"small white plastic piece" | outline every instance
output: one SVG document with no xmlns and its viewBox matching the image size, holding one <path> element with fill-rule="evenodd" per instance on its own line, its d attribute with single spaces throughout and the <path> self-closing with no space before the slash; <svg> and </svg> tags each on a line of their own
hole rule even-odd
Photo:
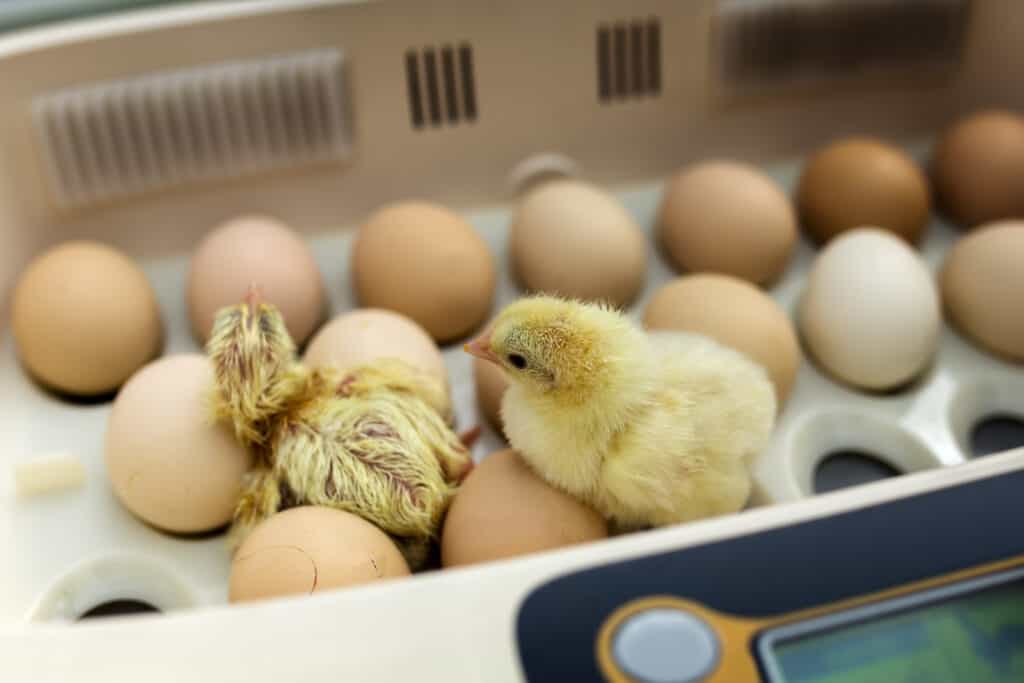
<svg viewBox="0 0 1024 683">
<path fill-rule="evenodd" d="M 15 464 L 14 469 L 15 488 L 18 497 L 28 497 L 63 490 L 81 487 L 85 481 L 85 468 L 78 456 L 72 453 L 56 453 L 37 457 Z"/>
</svg>

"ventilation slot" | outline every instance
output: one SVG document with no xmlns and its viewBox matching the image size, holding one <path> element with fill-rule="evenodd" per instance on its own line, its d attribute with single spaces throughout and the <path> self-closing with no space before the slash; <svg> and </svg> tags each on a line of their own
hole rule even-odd
<svg viewBox="0 0 1024 683">
<path fill-rule="evenodd" d="M 421 129 L 428 125 L 435 127 L 476 121 L 477 111 L 472 48 L 467 44 L 462 44 L 456 48 L 448 44 L 440 48 L 427 48 L 421 51 L 409 50 L 405 56 L 407 92 L 411 125 L 416 129 Z"/>
<path fill-rule="evenodd" d="M 770 2 L 751 2 L 747 0 L 719 0 L 716 18 L 718 60 L 723 81 L 730 85 L 756 85 L 847 78 L 868 72 L 891 74 L 901 72 L 919 76 L 922 68 L 947 69 L 959 62 L 964 48 L 971 3 L 967 0 L 832 0 L 828 2 L 808 2 L 804 0 L 774 0 Z"/>
<path fill-rule="evenodd" d="M 50 167 L 56 198 L 62 206 L 75 206 L 205 180 L 243 176 L 269 170 L 346 157 L 351 146 L 347 124 L 342 55 L 335 51 L 320 51 L 263 60 L 227 63 L 72 89 L 41 97 L 34 102 L 34 119 Z"/>
<path fill-rule="evenodd" d="M 657 95 L 661 89 L 661 48 L 660 23 L 656 18 L 644 21 L 636 20 L 600 26 L 597 33 L 598 99 L 605 104 L 618 100 Z"/>
</svg>

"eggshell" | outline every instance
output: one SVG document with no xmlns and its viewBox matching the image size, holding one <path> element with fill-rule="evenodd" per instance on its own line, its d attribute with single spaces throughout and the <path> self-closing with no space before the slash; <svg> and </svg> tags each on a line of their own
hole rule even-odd
<svg viewBox="0 0 1024 683">
<path fill-rule="evenodd" d="M 258 286 L 264 299 L 280 309 L 289 333 L 297 344 L 303 344 L 323 319 L 326 307 L 325 289 L 320 270 L 309 248 L 299 235 L 275 218 L 257 215 L 247 215 L 230 220 L 211 231 L 202 241 L 193 255 L 187 285 L 187 301 L 194 335 L 202 344 L 208 339 L 216 313 L 222 307 L 241 303 L 253 283 Z"/>
<path fill-rule="evenodd" d="M 635 220 L 613 196 L 590 184 L 575 179 L 557 179 L 535 186 L 522 197 L 510 224 L 509 247 L 512 267 L 522 287 L 528 291 L 549 293 L 586 300 L 603 300 L 622 306 L 631 302 L 642 288 L 646 270 L 647 249 L 644 236 Z"/>
<path fill-rule="evenodd" d="M 905 243 L 888 232 L 875 228 L 862 228 L 837 237 L 819 254 L 811 269 L 799 307 L 799 325 L 809 349 L 823 367 L 841 380 L 858 387 L 875 390 L 894 389 L 912 380 L 930 364 L 935 352 L 941 325 L 940 299 L 931 274 L 923 260 Z"/>
<path fill-rule="evenodd" d="M 496 288 L 496 272 L 493 258 L 486 244 L 472 226 L 447 208 L 426 202 L 408 201 L 387 206 L 374 213 L 359 230 L 352 253 L 353 284 L 363 307 L 385 308 L 404 314 L 421 324 L 435 340 L 442 343 L 463 337 L 479 326 L 490 312 Z"/>
<path fill-rule="evenodd" d="M 759 284 L 770 284 L 781 275 L 789 262 L 798 237 L 796 213 L 787 195 L 777 183 L 753 166 L 729 161 L 710 161 L 690 166 L 677 173 L 667 184 L 659 211 L 658 238 L 676 268 L 694 272 L 710 272 L 728 274 Z"/>
<path fill-rule="evenodd" d="M 474 381 L 477 401 L 481 412 L 490 424 L 500 432 L 504 431 L 500 413 L 501 403 L 504 393 L 508 386 L 508 382 L 503 371 L 495 364 L 479 358 L 473 358 L 473 365 Z"/>
<path fill-rule="evenodd" d="M 936 146 L 932 163 L 932 170 L 936 190 L 941 207 L 958 222 L 968 228 L 984 223 L 1006 218 L 1024 218 L 1024 117 L 1008 111 L 984 111 L 961 120 L 944 132 Z"/>
<path fill-rule="evenodd" d="M 165 357 L 146 366 L 132 377 L 119 392 L 109 417 L 105 446 L 106 468 L 113 490 L 125 507 L 149 524 L 171 532 L 196 533 L 221 527 L 230 521 L 241 490 L 241 480 L 251 462 L 250 453 L 235 441 L 228 425 L 211 425 L 206 411 L 208 391 L 213 381 L 213 373 L 209 361 L 199 353 Z"/>
<path fill-rule="evenodd" d="M 367 521 L 346 512 L 326 507 L 303 506 L 289 509 L 272 516 L 253 529 L 239 548 L 232 563 L 229 584 L 229 602 L 237 603 L 292 595 L 309 594 L 407 576 L 411 571 L 398 549 L 388 536 Z"/>
<path fill-rule="evenodd" d="M 155 294 L 145 274 L 128 256 L 112 248 L 94 242 L 69 242 L 52 248 L 33 259 L 21 275 L 14 290 L 11 316 L 12 328 L 19 356 L 27 371 L 42 383 L 60 392 L 84 396 L 105 394 L 116 389 L 136 371 L 160 352 L 164 331 Z"/>
<path fill-rule="evenodd" d="M 909 243 L 916 244 L 922 236 L 930 219 L 931 203 L 930 190 L 925 175 L 913 159 L 901 150 L 873 139 L 853 138 L 832 143 L 814 154 L 805 165 L 797 191 L 797 204 L 802 225 L 811 237 L 822 244 L 844 232 L 864 226 L 877 226 L 901 237 Z"/>
<path fill-rule="evenodd" d="M 802 357 L 796 332 L 786 312 L 768 295 L 748 282 L 731 276 L 715 274 L 696 274 L 681 277 L 669 283 L 656 292 L 645 309 L 644 324 L 650 330 L 676 330 L 705 335 L 726 346 L 741 352 L 765 368 L 774 385 L 780 406 L 789 397 Z"/>
<path fill-rule="evenodd" d="M 606 522 L 599 514 L 570 496 L 550 486 L 534 473 L 515 451 L 503 450 L 490 455 L 472 470 L 453 500 L 443 528 L 441 549 L 442 565 L 447 567 L 480 563 L 563 547 L 604 538 L 608 535 Z"/>
<path fill-rule="evenodd" d="M 950 319 L 965 335 L 987 350 L 1018 362 L 1024 361 L 1024 220 L 997 222 L 982 226 L 957 242 L 948 253 L 940 274 L 942 297 Z"/>
</svg>

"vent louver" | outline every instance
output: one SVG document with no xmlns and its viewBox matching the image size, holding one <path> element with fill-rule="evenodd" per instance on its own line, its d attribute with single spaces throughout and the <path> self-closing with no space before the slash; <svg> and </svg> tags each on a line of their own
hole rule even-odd
<svg viewBox="0 0 1024 683">
<path fill-rule="evenodd" d="M 661 92 L 661 32 L 659 19 L 652 18 L 645 20 L 619 21 L 613 24 L 598 26 L 597 34 L 598 100 L 605 104 L 628 99 L 655 96 Z"/>
<path fill-rule="evenodd" d="M 34 121 L 47 157 L 57 202 L 65 206 L 76 206 L 204 180 L 242 176 L 273 169 L 347 157 L 350 146 L 342 55 L 333 49 L 251 61 L 225 63 L 70 89 L 44 96 L 33 102 Z"/>
<path fill-rule="evenodd" d="M 760 85 L 848 78 L 867 72 L 920 74 L 922 68 L 945 68 L 956 65 L 962 57 L 969 23 L 971 1 L 967 0 L 834 0 L 828 2 L 807 2 L 803 0 L 776 0 L 772 2 L 751 2 L 747 0 L 720 0 L 716 15 L 717 49 L 722 79 L 729 85 Z"/>
<path fill-rule="evenodd" d="M 408 50 L 405 55 L 406 82 L 410 121 L 413 128 L 418 130 L 428 126 L 437 127 L 475 121 L 477 117 L 477 104 L 472 47 L 464 42 L 457 47 L 446 45 L 439 48 L 430 47 L 422 50 Z"/>
</svg>

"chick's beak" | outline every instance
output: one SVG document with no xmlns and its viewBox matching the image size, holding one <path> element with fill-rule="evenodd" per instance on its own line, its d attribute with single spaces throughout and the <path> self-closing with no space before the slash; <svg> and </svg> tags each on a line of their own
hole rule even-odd
<svg viewBox="0 0 1024 683">
<path fill-rule="evenodd" d="M 479 358 L 498 364 L 498 358 L 492 350 L 490 345 L 491 333 L 491 329 L 488 328 L 476 338 L 464 345 L 464 350 L 468 353 Z"/>
</svg>

